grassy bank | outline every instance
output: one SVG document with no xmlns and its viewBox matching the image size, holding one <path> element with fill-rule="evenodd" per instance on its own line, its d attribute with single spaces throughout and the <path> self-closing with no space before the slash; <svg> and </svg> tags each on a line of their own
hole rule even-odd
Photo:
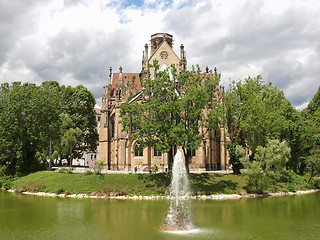
<svg viewBox="0 0 320 240">
<path fill-rule="evenodd" d="M 44 171 L 31 174 L 27 176 L 17 179 L 13 179 L 10 185 L 10 189 L 13 189 L 19 192 L 44 192 L 60 194 L 82 194 L 102 196 L 136 195 L 151 196 L 167 195 L 171 179 L 171 175 L 162 173 L 158 174 L 109 174 L 101 175 L 72 173 L 74 174 L 51 172 Z M 246 193 L 246 177 L 237 175 L 190 174 L 190 181 L 193 195 L 231 194 L 238 193 L 242 194 Z M 296 183 L 277 182 L 271 183 L 266 192 L 272 192 L 304 190 L 315 188 L 302 180 Z"/>
</svg>

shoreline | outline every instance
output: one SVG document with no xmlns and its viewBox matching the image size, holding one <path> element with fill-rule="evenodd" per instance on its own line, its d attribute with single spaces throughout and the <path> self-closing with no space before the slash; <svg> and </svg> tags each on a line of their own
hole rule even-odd
<svg viewBox="0 0 320 240">
<path fill-rule="evenodd" d="M 85 198 L 94 199 L 104 199 L 135 200 L 167 200 L 171 197 L 167 196 L 99 196 L 83 194 L 60 194 L 41 192 L 17 192 L 14 190 L 4 190 L 11 193 L 17 193 L 26 195 L 30 195 L 48 197 L 74 198 L 81 199 Z M 281 197 L 288 196 L 301 195 L 314 193 L 320 191 L 320 189 L 311 189 L 313 190 L 308 190 L 292 192 L 279 192 L 275 193 L 255 194 L 224 194 L 204 195 L 192 196 L 191 199 L 194 200 L 228 200 L 246 198 L 254 198 L 277 197 Z"/>
</svg>

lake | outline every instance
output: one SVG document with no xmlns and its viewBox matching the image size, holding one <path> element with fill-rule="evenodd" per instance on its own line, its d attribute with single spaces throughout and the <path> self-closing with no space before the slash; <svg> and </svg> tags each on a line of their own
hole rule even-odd
<svg viewBox="0 0 320 240">
<path fill-rule="evenodd" d="M 167 200 L 119 200 L 97 199 L 78 199 L 31 196 L 4 192 L 0 190 L 0 239 L 78 239 L 112 239 L 116 240 L 129 239 L 149 240 L 164 239 L 265 239 L 320 239 L 320 192 L 306 195 L 282 197 L 278 198 L 263 198 L 232 200 L 192 200 L 192 217 L 194 225 L 199 229 L 198 233 L 183 235 L 163 232 L 159 230 L 169 206 Z"/>
</svg>

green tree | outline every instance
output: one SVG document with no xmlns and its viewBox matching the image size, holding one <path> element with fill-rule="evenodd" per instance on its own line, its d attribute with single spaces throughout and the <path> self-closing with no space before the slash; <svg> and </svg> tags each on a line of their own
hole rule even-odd
<svg viewBox="0 0 320 240">
<path fill-rule="evenodd" d="M 61 123 L 61 120 L 59 116 L 61 112 L 60 101 L 60 87 L 58 82 L 54 81 L 46 81 L 41 84 L 39 88 L 40 94 L 44 100 L 43 103 L 42 108 L 45 109 L 45 113 L 46 113 L 44 117 L 47 119 L 45 129 L 47 130 L 41 134 L 41 140 L 40 142 L 42 146 L 36 154 L 37 159 L 46 164 L 49 157 L 49 167 L 51 167 L 51 159 L 52 161 L 51 155 L 55 145 L 57 145 L 59 141 L 61 136 L 60 137 L 59 127 Z"/>
<path fill-rule="evenodd" d="M 130 133 L 131 140 L 139 140 L 141 147 L 152 146 L 159 151 L 171 153 L 173 146 L 181 146 L 185 156 L 187 168 L 192 150 L 198 149 L 205 134 L 212 130 L 216 130 L 222 122 L 224 107 L 219 96 L 219 90 L 220 74 L 204 73 L 198 68 L 191 71 L 186 71 L 179 75 L 173 66 L 163 71 L 159 71 L 159 66 L 156 60 L 153 65 L 157 74 L 155 79 L 147 78 L 145 74 L 140 80 L 142 91 L 138 93 L 140 97 L 139 101 L 129 101 L 121 106 L 121 114 L 123 127 L 124 131 Z M 130 88 L 134 90 L 134 83 Z"/>
<path fill-rule="evenodd" d="M 305 161 L 307 166 L 310 168 L 310 177 L 308 181 L 308 183 L 313 179 L 315 175 L 320 173 L 320 146 L 317 146 L 317 147 L 311 150 L 310 151 L 310 155 L 306 157 Z"/>
<path fill-rule="evenodd" d="M 84 86 L 79 86 L 75 88 L 62 86 L 61 88 L 58 83 L 54 81 L 47 81 L 38 86 L 34 84 L 22 84 L 19 82 L 1 84 L 0 93 L 0 164 L 7 174 L 13 174 L 23 175 L 37 170 L 41 167 L 44 168 L 52 152 L 58 152 L 62 155 L 62 146 L 72 146 L 74 154 L 81 155 L 81 151 L 96 149 L 98 137 L 96 129 L 96 125 L 94 107 L 95 101 L 93 96 Z M 61 113 L 65 114 L 70 118 L 73 125 L 67 129 L 61 127 L 63 121 Z M 78 141 L 73 144 L 75 137 Z"/>
<path fill-rule="evenodd" d="M 78 149 L 77 144 L 81 144 L 80 139 L 80 138 L 83 133 L 79 127 L 77 127 L 75 123 L 74 123 L 69 115 L 65 113 L 61 113 L 60 116 L 62 122 L 61 123 L 60 128 L 61 138 L 60 142 L 61 146 L 60 151 L 61 157 L 66 157 L 68 160 L 70 168 L 72 165 L 72 161 L 75 150 Z M 78 153 L 74 155 L 80 155 L 80 153 Z"/>
<path fill-rule="evenodd" d="M 317 92 L 313 97 L 313 98 L 308 105 L 307 108 L 308 113 L 312 116 L 312 118 L 318 121 L 320 116 L 320 85 L 319 88 Z"/>
<path fill-rule="evenodd" d="M 237 83 L 233 82 L 226 94 L 227 118 L 227 123 L 231 141 L 232 144 L 239 145 L 249 148 L 254 154 L 250 157 L 254 158 L 258 146 L 265 147 L 269 139 L 272 139 L 281 141 L 285 140 L 293 147 L 297 145 L 297 136 L 294 132 L 298 129 L 299 117 L 299 113 L 294 109 L 289 101 L 285 97 L 282 91 L 270 84 L 264 84 L 260 75 L 255 78 L 248 78 Z"/>
<path fill-rule="evenodd" d="M 246 129 L 241 125 L 245 125 L 246 116 L 250 111 L 250 106 L 254 104 L 251 103 L 262 90 L 264 87 L 261 76 L 257 76 L 256 78 L 247 77 L 243 82 L 241 81 L 237 82 L 233 81 L 225 95 L 226 103 L 226 116 L 228 129 L 230 136 L 230 140 L 237 145 L 245 146 L 246 142 Z"/>
<path fill-rule="evenodd" d="M 305 118 L 307 119 L 307 123 L 311 126 L 308 132 L 313 134 L 309 134 L 307 135 L 312 138 L 309 145 L 312 145 L 311 149 L 312 147 L 313 149 L 316 145 L 320 145 L 320 86 L 319 89 L 312 99 L 308 105 L 306 110 L 306 114 Z"/>
<path fill-rule="evenodd" d="M 75 149 L 73 149 L 73 154 L 77 157 L 81 157 L 81 154 L 85 151 L 90 151 L 94 152 L 96 150 L 98 143 L 98 138 L 96 118 L 96 114 L 94 110 L 95 103 L 95 99 L 92 93 L 83 86 L 81 85 L 75 87 L 69 87 L 61 86 L 61 97 L 60 99 L 62 108 L 64 113 L 68 114 L 75 127 L 79 128 L 82 131 L 80 135 L 77 139 L 77 143 Z"/>
<path fill-rule="evenodd" d="M 231 142 L 231 141 L 227 143 L 227 147 L 229 155 L 229 164 L 233 165 L 232 166 L 233 172 L 233 174 L 241 174 L 241 172 L 240 170 L 244 167 L 242 163 L 239 158 L 239 155 L 237 155 L 236 149 L 238 145 L 237 146 L 235 142 Z"/>
<path fill-rule="evenodd" d="M 251 161 L 248 154 L 246 149 L 239 145 L 238 144 L 235 148 L 235 153 L 237 157 L 243 165 L 245 167 L 245 171 L 243 172 L 247 177 L 247 184 L 246 188 L 247 192 L 259 193 L 263 193 L 265 191 L 269 184 L 269 179 L 267 175 L 263 170 L 262 165 L 260 161 Z"/>
<path fill-rule="evenodd" d="M 255 160 L 250 160 L 243 147 L 238 145 L 236 148 L 236 153 L 238 157 L 246 169 L 246 173 L 248 176 L 247 189 L 249 192 L 253 192 L 260 193 L 264 192 L 271 182 L 279 179 L 280 173 L 284 171 L 287 163 L 290 157 L 290 148 L 286 142 L 279 142 L 279 140 L 273 140 L 269 139 L 265 147 L 259 146 L 257 148 L 257 152 L 255 156 Z"/>
<path fill-rule="evenodd" d="M 269 139 L 265 147 L 259 146 L 257 148 L 257 152 L 256 157 L 257 161 L 260 161 L 263 169 L 266 172 L 271 169 L 276 172 L 281 172 L 285 170 L 286 169 L 286 165 L 289 160 L 290 156 L 290 148 L 286 142 L 279 142 L 279 140 L 273 140 Z"/>
<path fill-rule="evenodd" d="M 301 140 L 300 149 L 300 159 L 309 159 L 302 162 L 300 168 L 300 173 L 304 172 L 306 166 L 312 167 L 314 169 L 320 168 L 316 166 L 317 162 L 316 158 L 317 154 L 317 150 L 320 144 L 320 86 L 318 91 L 308 105 L 306 109 L 301 112 L 302 118 L 300 128 L 300 142 Z"/>
<path fill-rule="evenodd" d="M 49 143 L 48 138 L 48 125 L 53 124 L 58 119 L 54 112 L 50 111 L 50 107 L 55 108 L 54 104 L 50 102 L 50 98 L 45 95 L 50 90 L 38 87 L 34 84 L 22 84 L 19 82 L 15 82 L 10 85 L 7 83 L 1 84 L 0 97 L 0 130 L 1 134 L 0 141 L 0 164 L 7 167 L 7 174 L 18 174 L 20 175 L 34 171 L 40 168 L 40 163 L 36 157 L 37 152 L 43 152 L 45 148 L 48 150 Z"/>
</svg>

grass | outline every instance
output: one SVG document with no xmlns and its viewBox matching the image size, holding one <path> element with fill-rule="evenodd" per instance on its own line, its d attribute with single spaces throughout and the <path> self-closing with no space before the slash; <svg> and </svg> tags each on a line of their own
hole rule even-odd
<svg viewBox="0 0 320 240">
<path fill-rule="evenodd" d="M 85 174 L 75 173 L 64 173 L 41 171 L 29 175 L 12 181 L 10 188 L 21 192 L 25 191 L 34 192 L 44 192 L 60 194 L 84 194 L 102 196 L 135 195 L 151 196 L 162 195 L 167 195 L 171 179 L 171 175 L 163 173 L 153 174 L 111 174 L 99 175 L 84 173 Z M 236 175 L 219 175 L 203 173 L 204 174 L 190 174 L 190 182 L 193 195 L 230 194 L 244 194 L 246 191 L 246 176 Z M 291 191 L 287 183 L 279 182 L 270 185 L 266 192 L 287 191 Z M 309 188 L 304 184 L 294 184 L 294 190 L 304 190 Z"/>
<path fill-rule="evenodd" d="M 192 189 L 194 194 L 197 195 L 201 195 L 222 194 L 220 193 L 227 194 L 240 193 L 245 190 L 242 189 L 245 185 L 245 177 L 243 176 L 229 174 L 231 175 L 215 175 L 204 173 L 202 174 L 194 174 L 190 175 L 190 180 Z"/>
<path fill-rule="evenodd" d="M 165 173 L 153 174 L 107 174 L 103 175 L 85 174 L 76 173 L 72 174 L 65 173 L 49 172 L 44 171 L 42 172 L 37 172 L 13 181 L 11 188 L 17 191 L 42 192 L 74 194 L 105 195 L 142 195 L 147 196 L 154 195 L 167 195 L 171 179 L 170 175 Z M 243 190 L 244 178 L 240 176 L 232 175 L 191 174 L 190 177 L 191 187 L 194 195 L 203 194 L 228 193 L 234 193 Z"/>
<path fill-rule="evenodd" d="M 104 195 L 158 195 L 165 194 L 170 181 L 170 177 L 164 174 L 150 175 L 146 176 L 142 175 L 124 174 L 107 174 L 103 175 L 81 174 L 76 173 L 72 174 L 65 173 L 49 172 L 44 171 L 31 174 L 14 181 L 11 188 L 17 191 L 21 191 L 40 192 L 38 191 L 62 194 L 60 193 L 77 194 Z"/>
</svg>

